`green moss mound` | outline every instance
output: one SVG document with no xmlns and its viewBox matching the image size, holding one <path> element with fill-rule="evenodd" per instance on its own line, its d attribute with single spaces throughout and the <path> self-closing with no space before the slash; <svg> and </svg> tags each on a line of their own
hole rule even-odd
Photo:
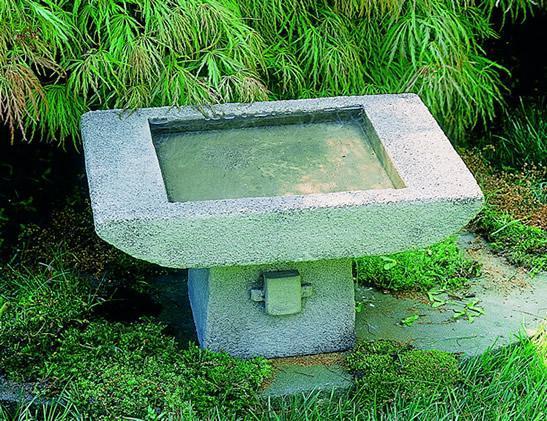
<svg viewBox="0 0 547 421">
<path fill-rule="evenodd" d="M 112 419 L 131 417 L 155 419 L 159 416 L 177 419 L 197 418 L 212 411 L 228 416 L 234 416 L 257 405 L 257 392 L 262 382 L 270 373 L 270 367 L 265 359 L 240 360 L 225 354 L 202 350 L 194 345 L 184 348 L 165 332 L 165 326 L 151 319 L 143 319 L 133 323 L 114 323 L 103 319 L 95 309 L 103 301 L 97 288 L 92 286 L 92 280 L 58 268 L 61 257 L 49 266 L 35 271 L 11 271 L 0 278 L 0 374 L 18 381 L 38 381 L 35 393 L 42 393 L 44 398 L 67 402 L 85 417 Z"/>
<path fill-rule="evenodd" d="M 433 350 L 416 350 L 407 345 L 381 340 L 380 341 L 359 343 L 348 357 L 347 364 L 356 377 L 356 394 L 362 399 L 368 400 L 380 406 L 402 398 L 409 398 L 418 399 L 426 397 L 439 396 L 447 389 L 455 386 L 462 378 L 458 361 L 454 354 Z"/>
</svg>

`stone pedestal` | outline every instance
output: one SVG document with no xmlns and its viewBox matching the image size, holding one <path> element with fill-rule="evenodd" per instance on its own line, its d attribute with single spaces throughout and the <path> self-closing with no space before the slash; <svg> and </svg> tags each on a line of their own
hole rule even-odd
<svg viewBox="0 0 547 421">
<path fill-rule="evenodd" d="M 199 341 L 201 346 L 216 351 L 225 351 L 234 356 L 245 357 L 261 356 L 276 357 L 302 355 L 346 350 L 354 344 L 355 309 L 351 259 L 336 260 L 252 266 L 218 267 L 207 269 L 190 269 L 188 277 L 189 296 Z"/>
</svg>

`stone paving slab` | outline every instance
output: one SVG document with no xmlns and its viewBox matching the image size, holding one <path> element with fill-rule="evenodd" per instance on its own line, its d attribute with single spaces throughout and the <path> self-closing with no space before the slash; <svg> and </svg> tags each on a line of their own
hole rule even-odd
<svg viewBox="0 0 547 421">
<path fill-rule="evenodd" d="M 471 234 L 463 234 L 460 238 L 460 244 L 470 256 L 482 264 L 482 277 L 474 281 L 461 297 L 447 297 L 450 303 L 438 308 L 432 308 L 425 294 L 421 297 L 396 297 L 373 288 L 357 287 L 355 299 L 363 303 L 363 310 L 356 315 L 356 330 L 357 338 L 363 340 L 388 339 L 412 343 L 415 347 L 423 349 L 437 349 L 471 356 L 481 354 L 491 346 L 495 348 L 511 343 L 519 332 L 531 333 L 547 320 L 547 273 L 540 273 L 533 278 L 525 271 L 509 264 L 502 258 L 493 254 L 482 240 Z M 478 305 L 484 310 L 484 314 L 477 317 L 471 323 L 463 318 L 454 319 L 455 312 L 472 300 L 478 300 Z M 406 326 L 400 321 L 414 315 L 420 316 L 411 326 Z"/>
<path fill-rule="evenodd" d="M 32 384 L 23 384 L 12 381 L 0 375 L 0 404 L 11 404 L 23 401 L 27 402 L 34 399 L 31 392 L 32 388 Z"/>
<path fill-rule="evenodd" d="M 312 365 L 308 366 L 296 365 L 288 365 L 277 369 L 271 382 L 265 387 L 261 396 L 273 398 L 289 395 L 307 394 L 319 391 L 326 393 L 338 392 L 353 387 L 353 381 L 352 377 L 341 365 Z"/>
</svg>

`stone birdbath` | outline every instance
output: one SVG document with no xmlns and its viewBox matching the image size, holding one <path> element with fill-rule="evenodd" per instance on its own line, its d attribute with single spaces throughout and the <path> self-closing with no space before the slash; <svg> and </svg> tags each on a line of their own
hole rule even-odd
<svg viewBox="0 0 547 421">
<path fill-rule="evenodd" d="M 483 197 L 477 183 L 418 96 L 405 94 L 327 98 L 193 107 L 139 109 L 130 113 L 118 110 L 88 112 L 81 119 L 87 173 L 96 231 L 101 238 L 136 258 L 172 268 L 188 268 L 188 290 L 200 346 L 242 357 L 260 356 L 277 357 L 346 350 L 353 345 L 355 312 L 352 258 L 390 253 L 429 245 L 451 235 L 467 223 L 480 209 Z"/>
</svg>

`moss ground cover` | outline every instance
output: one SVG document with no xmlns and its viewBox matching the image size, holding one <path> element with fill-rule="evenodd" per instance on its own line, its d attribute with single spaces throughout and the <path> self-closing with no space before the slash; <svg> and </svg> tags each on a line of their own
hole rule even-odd
<svg viewBox="0 0 547 421">
<path fill-rule="evenodd" d="M 398 398 L 418 398 L 437 396 L 441 391 L 454 386 L 462 379 L 457 358 L 452 354 L 439 351 L 425 351 L 413 349 L 409 346 L 388 341 L 359 342 L 348 358 L 348 367 L 356 377 L 356 393 L 360 395 L 363 400 L 367 399 L 380 406 L 394 401 Z"/>
<path fill-rule="evenodd" d="M 357 280 L 362 283 L 375 285 L 387 289 L 396 291 L 413 289 L 414 290 L 425 291 L 436 286 L 444 288 L 457 288 L 463 286 L 469 279 L 479 275 L 480 269 L 477 263 L 464 256 L 462 251 L 458 247 L 456 237 L 451 237 L 439 243 L 423 249 L 398 253 L 387 256 L 374 256 L 357 259 L 356 264 Z"/>
<path fill-rule="evenodd" d="M 72 326 L 80 326 L 86 323 L 93 307 L 97 302 L 94 289 L 85 281 L 73 275 L 65 269 L 47 267 L 35 272 L 27 271 L 4 271 L 0 277 L 0 358 L 1 371 L 15 379 L 32 379 L 38 376 L 39 366 L 55 349 L 59 342 L 60 332 Z"/>
<path fill-rule="evenodd" d="M 183 417 L 189 414 L 201 415 L 215 409 L 227 415 L 239 413 L 244 409 L 248 410 L 257 404 L 257 389 L 270 371 L 270 366 L 265 359 L 240 360 L 227 355 L 202 350 L 193 345 L 186 349 L 180 349 L 173 339 L 163 332 L 164 327 L 160 324 L 145 320 L 137 323 L 129 324 L 101 322 L 90 323 L 84 330 L 70 329 L 63 333 L 59 348 L 44 365 L 42 375 L 51 381 L 50 389 L 67 387 L 72 400 L 82 411 L 96 417 L 118 418 L 124 416 L 139 416 L 149 413 Z"/>
</svg>

